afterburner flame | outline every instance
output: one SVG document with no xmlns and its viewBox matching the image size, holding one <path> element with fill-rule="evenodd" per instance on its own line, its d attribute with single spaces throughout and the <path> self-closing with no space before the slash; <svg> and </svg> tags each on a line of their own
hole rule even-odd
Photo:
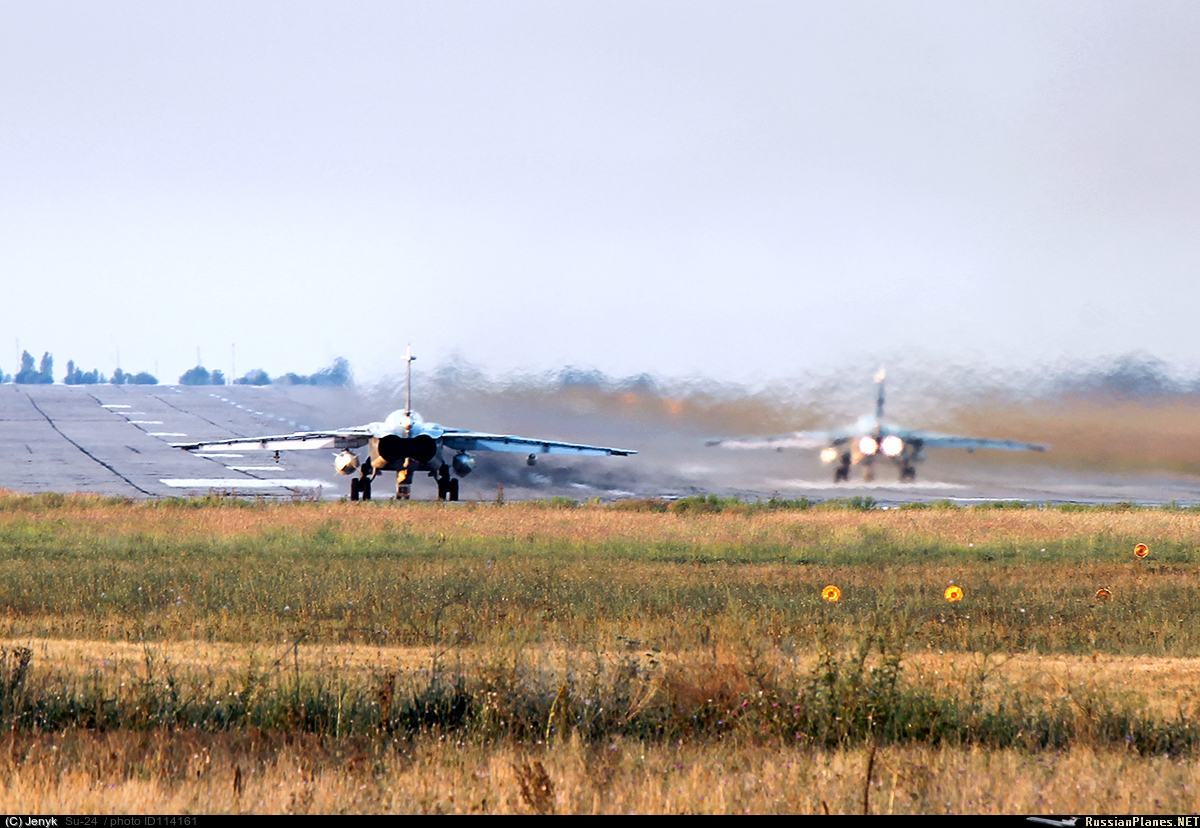
<svg viewBox="0 0 1200 828">
<path fill-rule="evenodd" d="M 874 455 L 877 451 L 880 445 L 873 437 L 865 436 L 860 439 L 858 445 L 860 452 L 864 455 Z"/>
<path fill-rule="evenodd" d="M 904 444 L 902 439 L 895 435 L 889 435 L 883 439 L 880 445 L 882 452 L 889 457 L 895 457 L 901 454 L 904 448 Z"/>
</svg>

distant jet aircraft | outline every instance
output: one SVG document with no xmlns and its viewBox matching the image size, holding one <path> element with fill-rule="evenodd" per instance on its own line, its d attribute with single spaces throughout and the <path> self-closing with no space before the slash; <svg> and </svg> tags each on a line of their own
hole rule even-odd
<svg viewBox="0 0 1200 828">
<path fill-rule="evenodd" d="M 397 473 L 396 499 L 408 499 L 413 475 L 424 470 L 437 480 L 439 499 L 457 501 L 459 497 L 459 478 L 467 476 L 476 464 L 471 452 L 484 451 L 527 453 L 527 465 L 535 465 L 537 454 L 566 454 L 590 456 L 626 456 L 636 454 L 635 450 L 603 447 L 455 429 L 424 421 L 411 407 L 411 362 L 415 359 L 409 351 L 405 358 L 408 365 L 405 409 L 393 411 L 384 421 L 348 428 L 259 437 L 239 438 L 171 445 L 190 451 L 207 451 L 216 449 L 273 451 L 290 450 L 341 449 L 334 456 L 334 466 L 338 473 L 350 476 L 350 500 L 371 500 L 372 481 L 380 471 L 393 471 Z M 354 451 L 369 446 L 369 457 L 363 461 Z M 456 452 L 448 462 L 442 456 L 443 448 Z"/>
<path fill-rule="evenodd" d="M 884 389 L 885 371 L 881 368 L 874 378 L 878 386 L 875 414 L 865 415 L 848 427 L 824 431 L 802 431 L 776 437 L 735 440 L 711 440 L 708 445 L 722 445 L 732 448 L 776 448 L 791 447 L 812 448 L 824 445 L 820 453 L 821 460 L 827 464 L 835 464 L 834 482 L 848 481 L 851 465 L 862 465 L 864 480 L 874 480 L 874 464 L 878 461 L 890 461 L 898 465 L 900 481 L 913 481 L 916 475 L 914 464 L 924 460 L 923 449 L 930 448 L 993 449 L 1015 451 L 1046 451 L 1048 446 L 1008 440 L 987 439 L 943 434 L 906 428 L 883 421 L 885 398 Z"/>
</svg>

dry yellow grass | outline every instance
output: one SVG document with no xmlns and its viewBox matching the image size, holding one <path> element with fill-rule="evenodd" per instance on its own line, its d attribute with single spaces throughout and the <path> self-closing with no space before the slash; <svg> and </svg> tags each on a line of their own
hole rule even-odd
<svg viewBox="0 0 1200 828">
<path fill-rule="evenodd" d="M 129 711 L 154 694 L 196 699 L 246 686 L 246 677 L 284 713 L 301 708 L 301 688 L 354 689 L 360 700 L 428 679 L 436 656 L 444 676 L 465 675 L 475 690 L 497 677 L 512 682 L 514 703 L 541 704 L 524 733 L 369 723 L 350 731 L 284 722 L 279 732 L 261 732 L 241 718 L 233 731 L 214 718 L 157 718 L 158 729 L 140 730 L 136 715 L 110 716 L 117 729 L 44 732 L 22 725 L 0 736 L 0 802 L 11 811 L 270 813 L 391 812 L 578 813 L 857 813 L 867 789 L 873 813 L 1180 812 L 1194 809 L 1195 743 L 1180 737 L 1182 761 L 1153 746 L 1143 757 L 1121 749 L 1122 729 L 1087 740 L 1093 699 L 1147 715 L 1140 733 L 1181 733 L 1199 715 L 1200 662 L 1186 615 L 1196 599 L 1194 547 L 1200 539 L 1200 515 L 1179 511 L 1073 512 L 1051 510 L 777 511 L 665 514 L 600 507 L 550 508 L 543 504 L 265 504 L 254 507 L 108 503 L 81 497 L 54 507 L 0 509 L 0 527 L 15 549 L 0 565 L 0 579 L 12 603 L 0 617 L 0 646 L 33 648 L 27 692 L 43 701 L 70 687 Z M 894 614 L 918 643 L 904 655 L 901 685 L 995 705 L 1034 700 L 1083 734 L 1068 752 L 991 750 L 901 740 L 879 748 L 870 788 L 865 788 L 866 748 L 821 750 L 771 742 L 786 730 L 760 727 L 749 713 L 738 728 L 677 730 L 691 735 L 644 741 L 614 729 L 585 742 L 577 725 L 551 729 L 554 692 L 573 671 L 638 669 L 628 715 L 653 696 L 690 714 L 712 696 L 728 711 L 753 695 L 765 670 L 787 688 L 815 671 L 826 631 L 844 652 Z M 967 597 L 951 606 L 940 596 L 947 583 L 963 583 Z M 837 604 L 820 601 L 820 588 L 833 582 L 843 591 Z M 1151 546 L 1146 562 L 1132 557 L 1134 540 Z M 399 630 L 421 646 L 390 646 Z M 1093 598 L 1100 585 L 1113 591 L 1108 602 Z"/>
<path fill-rule="evenodd" d="M 252 668 L 268 680 L 287 680 L 295 669 L 304 675 L 336 676 L 348 685 L 369 685 L 381 675 L 427 675 L 437 654 L 443 670 L 474 676 L 495 667 L 498 658 L 518 658 L 545 677 L 548 685 L 555 686 L 571 672 L 596 667 L 598 656 L 593 652 L 541 645 L 499 655 L 495 650 L 445 650 L 426 647 L 383 647 L 360 645 L 318 645 L 268 646 L 198 641 L 179 641 L 144 644 L 104 641 L 47 639 L 0 642 L 3 648 L 32 647 L 36 669 L 76 683 L 96 679 L 111 692 L 146 681 L 148 657 L 158 678 L 170 674 L 182 685 L 236 685 Z M 1200 659 L 1116 656 L 1100 654 L 1084 657 L 1026 653 L 1013 655 L 919 652 L 905 656 L 901 683 L 948 690 L 965 699 L 978 684 L 985 700 L 1022 696 L 1042 700 L 1081 700 L 1097 696 L 1128 699 L 1137 708 L 1161 719 L 1182 714 L 1188 721 L 1200 715 Z M 640 661 L 645 672 L 658 665 L 659 687 L 667 676 L 694 676 L 707 674 L 741 692 L 751 690 L 742 653 L 718 650 L 648 654 L 640 651 L 605 653 L 599 660 L 609 669 L 630 656 Z M 774 651 L 763 656 L 775 674 L 808 675 L 817 662 L 817 654 L 805 651 L 786 658 Z"/>
<path fill-rule="evenodd" d="M 879 539 L 901 541 L 928 537 L 955 544 L 1000 542 L 1033 543 L 1119 531 L 1150 543 L 1166 539 L 1200 543 L 1200 513 L 1150 510 L 1075 512 L 1052 510 L 967 509 L 949 512 L 941 510 L 821 510 L 677 515 L 619 510 L 601 505 L 551 509 L 536 503 L 487 504 L 376 503 L 266 504 L 257 508 L 166 508 L 151 503 L 126 506 L 93 505 L 85 498 L 51 511 L 0 512 L 0 523 L 17 520 L 55 525 L 71 520 L 82 537 L 142 536 L 187 539 L 246 537 L 279 532 L 309 533 L 323 529 L 370 535 L 388 530 L 406 531 L 426 537 L 467 536 L 561 541 L 568 543 L 612 541 L 678 541 L 688 543 L 799 543 L 858 539 L 866 529 L 884 533 Z"/>
<path fill-rule="evenodd" d="M 574 740 L 531 749 L 508 745 L 464 745 L 429 737 L 386 749 L 377 744 L 264 734 L 136 733 L 77 732 L 6 738 L 0 744 L 0 808 L 10 813 L 266 813 L 289 814 L 384 813 L 607 814 L 742 813 L 857 814 L 866 806 L 873 814 L 1186 813 L 1194 811 L 1200 768 L 1195 762 L 1087 749 L 1034 755 L 1013 750 L 989 751 L 948 747 L 886 747 L 876 753 L 870 787 L 866 788 L 867 749 L 817 752 L 785 746 L 663 745 L 621 739 L 593 746 Z M 524 797 L 519 777 L 525 769 L 544 773 L 545 795 Z"/>
</svg>

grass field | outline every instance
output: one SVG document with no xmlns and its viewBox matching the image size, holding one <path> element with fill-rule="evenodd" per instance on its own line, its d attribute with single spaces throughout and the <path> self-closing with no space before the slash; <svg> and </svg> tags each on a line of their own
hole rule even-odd
<svg viewBox="0 0 1200 828">
<path fill-rule="evenodd" d="M 509 504 L 275 503 L 209 499 L 133 503 L 89 497 L 0 495 L 0 794 L 10 811 L 491 812 L 1193 812 L 1200 738 L 1200 594 L 1196 551 L 1200 514 L 1182 509 L 979 507 L 872 508 L 870 502 L 745 504 L 713 498 L 579 505 L 563 501 Z M 829 584 L 842 592 L 836 603 L 820 597 Z M 963 590 L 962 601 L 944 599 L 951 584 Z"/>
</svg>

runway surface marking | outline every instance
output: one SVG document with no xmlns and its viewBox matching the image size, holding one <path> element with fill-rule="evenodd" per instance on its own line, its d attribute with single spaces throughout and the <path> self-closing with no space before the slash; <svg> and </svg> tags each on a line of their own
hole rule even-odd
<svg viewBox="0 0 1200 828">
<path fill-rule="evenodd" d="M 776 480 L 766 481 L 771 485 L 792 488 L 832 490 L 830 489 L 871 489 L 916 491 L 932 489 L 943 490 L 957 490 L 969 488 L 965 485 L 943 482 L 929 481 L 923 482 L 851 481 L 844 483 L 834 483 L 823 480 Z"/>
<path fill-rule="evenodd" d="M 304 488 L 311 489 L 329 487 L 328 481 L 312 479 L 280 479 L 266 480 L 239 478 L 214 479 L 188 479 L 166 478 L 159 481 L 165 485 L 175 488 L 253 489 L 274 488 Z"/>
</svg>

